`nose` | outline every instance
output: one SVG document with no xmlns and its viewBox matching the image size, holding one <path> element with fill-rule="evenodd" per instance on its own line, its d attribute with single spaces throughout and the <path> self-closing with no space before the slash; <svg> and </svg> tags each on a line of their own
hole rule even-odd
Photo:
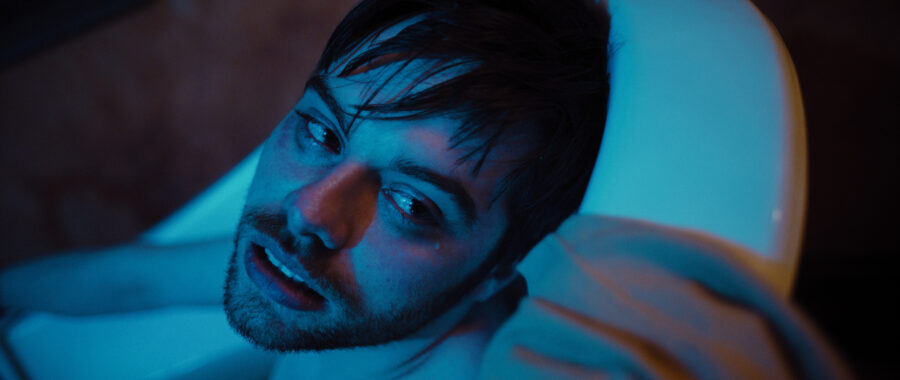
<svg viewBox="0 0 900 380">
<path fill-rule="evenodd" d="M 328 250 L 338 250 L 355 246 L 362 238 L 374 215 L 380 185 L 380 181 L 371 169 L 364 165 L 353 162 L 346 162 L 335 167 L 319 180 L 307 184 L 288 194 L 282 205 L 287 216 L 288 228 L 295 237 L 304 238 L 314 237 L 319 239 Z"/>
</svg>

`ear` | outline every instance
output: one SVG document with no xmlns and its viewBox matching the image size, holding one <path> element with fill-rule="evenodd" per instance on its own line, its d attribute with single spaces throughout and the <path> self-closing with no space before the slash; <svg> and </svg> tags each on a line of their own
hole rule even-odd
<svg viewBox="0 0 900 380">
<path fill-rule="evenodd" d="M 489 299 L 501 291 L 515 279 L 520 275 L 516 268 L 516 262 L 509 264 L 501 264 L 494 267 L 482 283 L 471 292 L 474 302 L 483 302 Z"/>
</svg>

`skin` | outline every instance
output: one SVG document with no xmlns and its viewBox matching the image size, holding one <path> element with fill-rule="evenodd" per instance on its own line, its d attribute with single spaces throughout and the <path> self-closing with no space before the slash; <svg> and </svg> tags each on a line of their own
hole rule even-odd
<svg viewBox="0 0 900 380">
<path fill-rule="evenodd" d="M 508 268 L 494 268 L 484 264 L 506 229 L 505 196 L 496 197 L 498 181 L 509 173 L 512 162 L 530 142 L 511 136 L 493 149 L 478 174 L 473 176 L 472 163 L 458 161 L 477 140 L 451 149 L 450 138 L 460 123 L 449 117 L 410 121 L 356 120 L 351 133 L 340 136 L 341 152 L 335 152 L 321 133 L 325 127 L 338 132 L 335 116 L 316 93 L 308 90 L 295 108 L 304 115 L 317 117 L 313 124 L 292 110 L 267 139 L 251 189 L 228 271 L 226 301 L 229 319 L 248 339 L 268 349 L 281 351 L 272 373 L 274 378 L 302 375 L 308 378 L 473 378 L 487 340 L 510 313 L 500 301 L 506 295 L 498 295 L 518 273 Z M 217 304 L 222 294 L 215 273 L 221 274 L 228 239 L 218 239 L 186 246 L 125 246 L 89 256 L 73 255 L 1 272 L 0 305 L 73 314 L 99 314 L 174 305 Z M 269 297 L 249 278 L 244 258 L 261 235 L 283 246 L 290 265 L 325 297 L 324 308 L 312 311 L 291 310 Z M 247 374 L 259 370 L 262 377 L 276 355 L 255 351 L 236 354 L 186 374 L 182 378 L 256 378 Z M 343 108 L 363 103 L 394 65 L 342 78 L 325 75 L 325 82 Z M 456 181 L 472 200 L 471 218 L 447 191 L 395 167 L 398 160 L 431 170 Z M 406 92 L 433 85 L 456 74 L 450 71 L 409 88 L 409 81 L 435 62 L 414 62 L 395 81 L 384 87 L 375 101 L 388 101 Z M 347 348 L 323 350 L 323 343 L 297 338 L 331 329 L 330 346 Z M 261 228 L 259 220 L 275 220 L 274 228 Z M 421 214 L 424 203 L 433 217 Z M 79 286 L 58 288 L 60 282 Z M 120 274 L 110 281 L 109 273 Z M 41 291 L 54 286 L 55 292 Z"/>
<path fill-rule="evenodd" d="M 332 376 L 356 376 L 405 372 L 404 366 L 415 365 L 420 372 L 448 366 L 410 362 L 427 352 L 442 351 L 443 355 L 429 355 L 447 363 L 458 362 L 456 371 L 477 369 L 478 351 L 505 315 L 487 301 L 513 278 L 516 272 L 483 266 L 506 229 L 505 196 L 494 201 L 500 180 L 508 173 L 521 145 L 512 140 L 493 149 L 478 175 L 472 175 L 473 162 L 459 162 L 469 145 L 451 147 L 451 137 L 460 123 L 449 116 L 409 121 L 389 121 L 366 118 L 355 119 L 348 134 L 319 92 L 309 88 L 295 107 L 266 140 L 236 240 L 226 288 L 226 306 L 231 324 L 251 341 L 268 349 L 300 352 L 290 357 L 309 373 L 311 363 L 346 362 L 363 363 L 350 372 L 329 371 Z M 285 307 L 251 280 L 245 258 L 258 246 L 278 247 L 286 265 L 325 298 L 321 308 L 305 311 Z M 321 76 L 339 106 L 346 111 L 365 102 L 373 87 L 393 67 L 389 66 L 342 79 L 328 74 Z M 458 196 L 397 166 L 401 163 L 427 169 L 452 180 L 471 201 L 470 212 Z M 434 80 L 410 88 L 408 76 L 402 75 L 380 90 L 375 101 L 387 101 L 401 94 L 435 84 Z M 417 62 L 404 71 L 414 73 L 428 62 Z M 363 347 L 352 350 L 310 351 L 339 347 Z"/>
</svg>

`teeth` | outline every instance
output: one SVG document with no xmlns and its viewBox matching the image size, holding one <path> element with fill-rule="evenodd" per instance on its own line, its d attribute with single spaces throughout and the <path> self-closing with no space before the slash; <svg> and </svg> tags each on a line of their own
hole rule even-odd
<svg viewBox="0 0 900 380">
<path fill-rule="evenodd" d="M 263 248 L 270 262 L 277 268 L 286 276 L 298 282 L 305 282 L 301 277 L 291 271 L 277 259 L 274 256 L 269 250 L 268 248 Z"/>
</svg>

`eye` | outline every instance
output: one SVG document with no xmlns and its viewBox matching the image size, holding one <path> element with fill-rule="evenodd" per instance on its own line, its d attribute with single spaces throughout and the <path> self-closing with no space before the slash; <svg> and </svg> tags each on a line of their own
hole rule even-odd
<svg viewBox="0 0 900 380">
<path fill-rule="evenodd" d="M 306 134 L 316 143 L 333 154 L 337 154 L 341 152 L 341 141 L 337 133 L 323 123 L 311 116 L 300 112 L 296 112 L 304 121 L 304 125 L 306 130 Z"/>
<path fill-rule="evenodd" d="M 387 188 L 383 190 L 384 194 L 394 207 L 405 219 L 413 222 L 419 225 L 434 226 L 439 225 L 441 212 L 431 201 L 426 198 L 420 198 L 404 190 Z"/>
</svg>

